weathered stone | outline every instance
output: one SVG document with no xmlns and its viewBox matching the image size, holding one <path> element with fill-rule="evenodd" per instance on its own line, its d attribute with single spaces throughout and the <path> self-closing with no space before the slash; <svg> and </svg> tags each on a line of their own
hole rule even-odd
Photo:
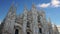
<svg viewBox="0 0 60 34">
<path fill-rule="evenodd" d="M 33 3 L 32 8 L 30 11 L 28 11 L 26 6 L 25 5 L 23 14 L 19 15 L 16 15 L 16 7 L 13 5 L 11 6 L 9 11 L 7 15 L 0 26 L 0 30 L 1 30 L 0 34 L 2 33 L 3 34 L 59 34 L 58 31 L 57 27 L 55 26 L 56 29 L 54 31 L 50 20 L 48 22 L 46 19 L 45 12 L 40 10 L 40 11 L 37 10 L 34 4 Z"/>
</svg>

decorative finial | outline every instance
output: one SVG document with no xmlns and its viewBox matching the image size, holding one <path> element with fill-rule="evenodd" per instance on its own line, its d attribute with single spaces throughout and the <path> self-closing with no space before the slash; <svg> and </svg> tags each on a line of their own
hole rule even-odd
<svg viewBox="0 0 60 34">
<path fill-rule="evenodd" d="M 54 30 L 57 31 L 58 30 L 56 25 L 54 23 Z"/>
<path fill-rule="evenodd" d="M 18 3 L 15 4 L 16 9 L 17 11 Z"/>
<path fill-rule="evenodd" d="M 24 4 L 24 10 L 28 9 L 27 8 L 26 4 Z"/>
<path fill-rule="evenodd" d="M 12 2 L 10 9 L 12 13 L 16 13 L 17 7 L 15 6 L 15 2 Z"/>
<path fill-rule="evenodd" d="M 36 8 L 35 4 L 33 2 L 32 4 L 32 8 Z"/>
<path fill-rule="evenodd" d="M 51 20 L 49 16 L 48 21 L 49 22 L 51 23 Z"/>
<path fill-rule="evenodd" d="M 53 25 L 51 23 L 50 16 L 48 19 L 48 25 Z"/>
<path fill-rule="evenodd" d="M 12 2 L 11 7 L 14 6 L 14 2 Z"/>
</svg>

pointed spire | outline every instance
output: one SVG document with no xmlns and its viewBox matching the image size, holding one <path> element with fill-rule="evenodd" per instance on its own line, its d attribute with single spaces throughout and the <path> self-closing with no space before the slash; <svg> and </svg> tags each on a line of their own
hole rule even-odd
<svg viewBox="0 0 60 34">
<path fill-rule="evenodd" d="M 32 9 L 36 9 L 36 7 L 34 3 L 32 3 Z"/>
<path fill-rule="evenodd" d="M 49 22 L 51 23 L 51 20 L 49 16 L 48 21 Z"/>
<path fill-rule="evenodd" d="M 14 3 L 12 3 L 10 9 L 13 9 L 14 7 Z"/>
<path fill-rule="evenodd" d="M 14 5 L 12 4 L 9 9 L 9 12 L 8 13 L 12 12 Z"/>
<path fill-rule="evenodd" d="M 57 27 L 54 23 L 54 28 L 58 28 Z"/>
<path fill-rule="evenodd" d="M 45 11 L 43 10 L 41 10 L 41 14 L 43 18 L 46 18 L 45 13 Z"/>
<path fill-rule="evenodd" d="M 24 8 L 24 10 L 27 10 L 27 7 L 25 3 Z"/>
<path fill-rule="evenodd" d="M 57 31 L 58 30 L 56 25 L 54 23 L 54 31 Z"/>
<path fill-rule="evenodd" d="M 10 8 L 10 11 L 11 9 L 12 13 L 16 13 L 16 11 L 17 7 L 15 7 L 14 2 L 13 2 Z"/>
<path fill-rule="evenodd" d="M 28 10 L 27 9 L 26 3 L 24 6 L 24 14 L 27 14 Z"/>
<path fill-rule="evenodd" d="M 16 13 L 16 8 L 14 4 L 15 3 L 12 3 L 8 12 L 7 16 L 5 17 L 10 16 L 13 14 L 15 15 Z"/>
<path fill-rule="evenodd" d="M 48 19 L 48 25 L 53 25 L 51 23 L 50 16 Z"/>
</svg>

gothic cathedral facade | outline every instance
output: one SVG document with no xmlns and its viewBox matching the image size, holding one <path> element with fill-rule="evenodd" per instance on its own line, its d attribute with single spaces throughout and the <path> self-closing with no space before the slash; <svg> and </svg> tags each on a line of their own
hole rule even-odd
<svg viewBox="0 0 60 34">
<path fill-rule="evenodd" d="M 46 18 L 45 12 L 41 10 L 39 11 L 37 10 L 34 4 L 32 4 L 32 7 L 30 11 L 29 11 L 25 5 L 23 14 L 17 15 L 16 14 L 16 7 L 13 5 L 11 5 L 11 6 L 8 13 L 7 14 L 1 25 L 2 27 L 1 26 L 2 30 L 1 28 L 1 34 L 59 34 L 58 31 L 57 27 L 56 26 L 55 24 L 54 29 L 53 28 L 49 17 L 48 22 Z"/>
</svg>

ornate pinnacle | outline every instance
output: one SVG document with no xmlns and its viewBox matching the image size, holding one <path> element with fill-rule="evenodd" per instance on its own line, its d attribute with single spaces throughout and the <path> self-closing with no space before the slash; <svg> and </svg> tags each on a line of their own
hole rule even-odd
<svg viewBox="0 0 60 34">
<path fill-rule="evenodd" d="M 56 28 L 57 27 L 54 23 L 54 27 Z"/>
<path fill-rule="evenodd" d="M 14 6 L 14 2 L 12 3 L 10 8 L 13 8 Z"/>
<path fill-rule="evenodd" d="M 28 9 L 27 8 L 26 3 L 24 6 L 24 10 Z"/>
<path fill-rule="evenodd" d="M 57 31 L 58 30 L 56 25 L 54 23 L 54 30 Z"/>
<path fill-rule="evenodd" d="M 49 16 L 48 21 L 48 25 L 51 25 L 51 21 Z"/>
<path fill-rule="evenodd" d="M 17 9 L 14 4 L 14 1 L 11 5 L 11 8 L 10 6 L 9 12 L 11 12 L 11 14 L 16 13 L 16 9 Z"/>
<path fill-rule="evenodd" d="M 49 21 L 51 24 L 50 16 L 48 19 L 48 23 Z"/>
<path fill-rule="evenodd" d="M 24 14 L 27 13 L 27 8 L 25 4 L 24 7 Z"/>
<path fill-rule="evenodd" d="M 32 7 L 32 8 L 36 8 L 35 4 L 33 2 Z"/>
</svg>

